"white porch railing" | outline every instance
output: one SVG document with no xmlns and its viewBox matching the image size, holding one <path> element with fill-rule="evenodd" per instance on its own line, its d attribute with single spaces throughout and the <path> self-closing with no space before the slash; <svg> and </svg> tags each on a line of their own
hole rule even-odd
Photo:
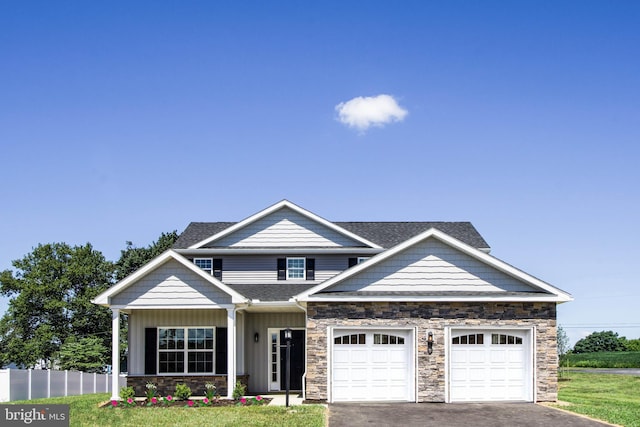
<svg viewBox="0 0 640 427">
<path fill-rule="evenodd" d="M 38 398 L 59 397 L 65 396 L 111 392 L 111 375 L 73 371 L 6 369 L 1 369 L 0 374 L 0 402 L 4 402 L 20 400 L 29 400 Z M 120 387 L 126 386 L 126 375 L 120 375 L 119 381 Z"/>
</svg>

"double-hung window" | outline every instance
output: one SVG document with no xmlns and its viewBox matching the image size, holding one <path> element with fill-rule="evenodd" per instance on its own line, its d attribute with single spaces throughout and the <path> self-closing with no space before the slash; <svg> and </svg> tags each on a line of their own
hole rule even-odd
<svg viewBox="0 0 640 427">
<path fill-rule="evenodd" d="M 213 259 L 211 258 L 194 258 L 194 263 L 199 267 L 205 271 L 210 274 L 212 274 L 213 270 Z"/>
<path fill-rule="evenodd" d="M 285 258 L 277 258 L 277 280 L 315 280 L 315 258 L 297 257 L 289 257 Z"/>
<path fill-rule="evenodd" d="M 158 328 L 158 373 L 214 373 L 214 328 L 208 327 L 180 327 L 162 328 Z"/>
<path fill-rule="evenodd" d="M 305 263 L 306 259 L 302 257 L 292 257 L 287 259 L 287 279 L 300 279 L 305 280 Z"/>
</svg>

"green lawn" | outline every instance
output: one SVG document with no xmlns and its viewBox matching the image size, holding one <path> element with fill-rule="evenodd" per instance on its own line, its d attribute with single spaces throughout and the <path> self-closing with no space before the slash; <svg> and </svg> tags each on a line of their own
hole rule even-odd
<svg viewBox="0 0 640 427">
<path fill-rule="evenodd" d="M 561 366 L 566 367 L 610 368 L 640 368 L 640 352 L 598 352 L 596 353 L 568 354 L 564 356 L 562 361 Z"/>
<path fill-rule="evenodd" d="M 183 426 L 203 426 L 207 425 L 224 426 L 280 426 L 325 427 L 325 408 L 320 405 L 304 405 L 292 407 L 264 406 L 197 408 L 172 407 L 168 408 L 99 408 L 98 404 L 109 400 L 110 394 L 97 394 L 93 395 L 77 396 L 10 402 L 18 404 L 70 404 L 70 426 L 77 426 Z"/>
<path fill-rule="evenodd" d="M 571 372 L 564 376 L 559 383 L 559 400 L 572 403 L 568 406 L 560 406 L 564 409 L 586 415 L 590 417 L 629 427 L 640 427 L 640 377 L 623 375 L 607 374 L 595 374 Z"/>
</svg>

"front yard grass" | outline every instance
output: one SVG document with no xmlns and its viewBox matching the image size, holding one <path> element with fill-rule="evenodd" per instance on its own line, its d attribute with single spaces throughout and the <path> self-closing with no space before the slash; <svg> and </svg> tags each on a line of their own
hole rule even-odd
<svg viewBox="0 0 640 427">
<path fill-rule="evenodd" d="M 567 410 L 612 423 L 629 427 L 640 427 L 640 377 L 627 375 L 601 374 L 571 372 L 566 374 L 559 382 L 559 400 L 572 403 L 568 406 L 557 406 Z"/>
<path fill-rule="evenodd" d="M 288 408 L 279 406 L 253 406 L 237 407 L 233 406 L 221 407 L 186 408 L 182 407 L 124 408 L 98 407 L 99 403 L 109 401 L 110 394 L 100 394 L 9 402 L 17 404 L 70 404 L 70 426 L 177 426 L 203 426 L 207 425 L 224 426 L 276 426 L 325 427 L 325 408 L 320 405 L 302 405 Z"/>
</svg>

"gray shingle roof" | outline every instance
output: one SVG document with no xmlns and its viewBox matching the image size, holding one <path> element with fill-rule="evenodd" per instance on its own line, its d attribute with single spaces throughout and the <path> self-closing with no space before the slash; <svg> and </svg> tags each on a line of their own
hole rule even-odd
<svg viewBox="0 0 640 427">
<path fill-rule="evenodd" d="M 318 284 L 313 282 L 309 284 L 303 283 L 291 283 L 263 284 L 228 284 L 229 287 L 246 297 L 253 300 L 257 299 L 261 301 L 287 301 L 293 296 L 303 292 Z"/>
<path fill-rule="evenodd" d="M 179 249 L 185 249 L 192 245 L 208 238 L 236 224 L 235 222 L 191 222 L 185 230 L 178 238 L 172 248 Z"/>
<path fill-rule="evenodd" d="M 459 240 L 476 248 L 490 248 L 487 243 L 470 222 L 334 222 L 334 224 L 385 248 L 392 247 L 431 228 L 435 228 Z M 235 224 L 234 222 L 191 222 L 172 247 L 176 249 L 185 249 L 194 244 L 214 235 Z"/>
<path fill-rule="evenodd" d="M 384 248 L 390 248 L 411 238 L 431 228 L 435 228 L 455 238 L 476 248 L 489 248 L 487 243 L 470 222 L 335 222 L 333 223 L 349 231 L 375 243 Z"/>
</svg>

